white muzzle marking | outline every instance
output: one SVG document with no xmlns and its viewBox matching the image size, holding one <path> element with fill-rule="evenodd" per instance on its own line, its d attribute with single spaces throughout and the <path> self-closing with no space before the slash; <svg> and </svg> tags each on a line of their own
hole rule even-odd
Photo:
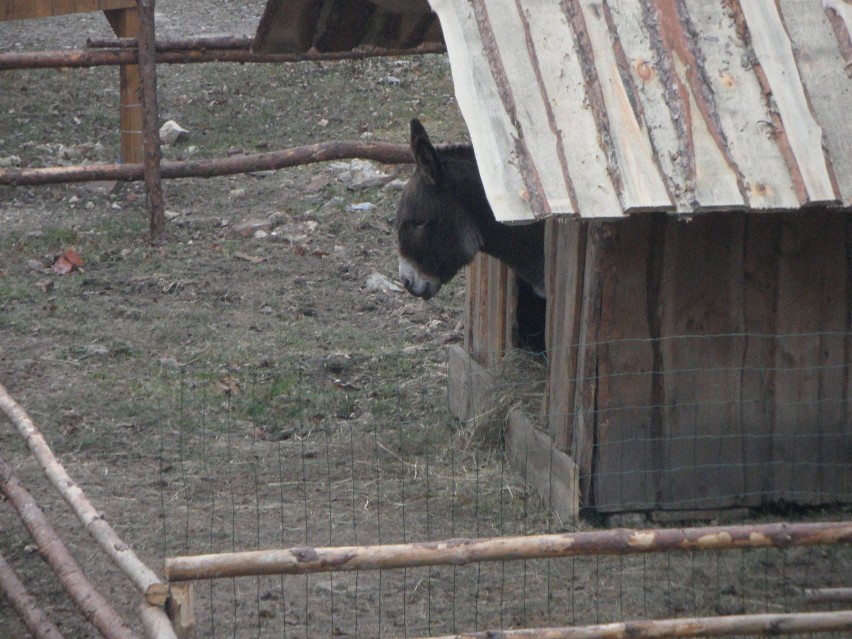
<svg viewBox="0 0 852 639">
<path fill-rule="evenodd" d="M 414 263 L 402 256 L 399 256 L 399 279 L 408 291 L 413 295 L 427 300 L 436 295 L 441 287 L 440 280 L 430 275 L 423 273 Z"/>
</svg>

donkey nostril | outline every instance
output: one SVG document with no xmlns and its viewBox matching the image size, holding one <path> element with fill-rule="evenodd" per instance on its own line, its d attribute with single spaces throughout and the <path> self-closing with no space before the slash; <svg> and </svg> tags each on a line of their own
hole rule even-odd
<svg viewBox="0 0 852 639">
<path fill-rule="evenodd" d="M 406 289 L 410 289 L 411 285 L 411 280 L 407 277 L 403 277 L 402 279 L 402 283 L 403 285 Z"/>
</svg>

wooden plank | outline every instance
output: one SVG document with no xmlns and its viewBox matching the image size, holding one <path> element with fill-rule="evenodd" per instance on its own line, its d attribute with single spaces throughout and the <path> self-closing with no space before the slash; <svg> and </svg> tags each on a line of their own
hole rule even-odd
<svg viewBox="0 0 852 639">
<path fill-rule="evenodd" d="M 485 336 L 487 365 L 491 366 L 503 357 L 506 349 L 510 347 L 511 341 L 506 341 L 507 328 L 506 313 L 508 269 L 504 264 L 489 255 L 486 259 L 486 267 L 488 271 L 488 289 L 489 293 L 486 302 L 487 326 L 487 332 Z"/>
<path fill-rule="evenodd" d="M 268 0 L 253 40 L 252 49 L 259 53 L 300 53 L 308 50 L 313 42 L 313 36 L 319 17 L 316 0 Z"/>
<path fill-rule="evenodd" d="M 569 453 L 579 467 L 582 504 L 587 505 L 591 504 L 595 434 L 597 376 L 598 368 L 598 329 L 600 325 L 602 286 L 602 274 L 599 266 L 603 263 L 606 229 L 601 223 L 589 223 L 585 247 L 582 300 L 578 315 L 579 319 L 576 360 L 576 377 L 573 390 L 572 430 Z"/>
<path fill-rule="evenodd" d="M 120 128 L 120 150 L 122 163 L 129 164 L 142 163 L 144 159 L 143 130 L 143 112 L 141 104 L 141 83 L 138 65 L 121 65 L 119 72 L 120 94 L 119 114 Z M 135 7 L 131 9 L 105 11 L 105 16 L 118 37 L 137 38 L 139 33 L 139 12 Z"/>
<path fill-rule="evenodd" d="M 578 468 L 568 455 L 554 447 L 551 439 L 544 433 L 535 428 L 528 417 L 520 408 L 513 408 L 509 414 L 508 427 L 506 431 L 506 446 L 511 467 L 523 477 L 525 482 L 534 487 L 546 506 L 558 516 L 562 525 L 576 522 L 579 514 L 579 487 Z"/>
<path fill-rule="evenodd" d="M 849 46 L 848 42 L 840 43 L 833 27 L 822 5 L 836 14 L 845 26 L 845 40 L 849 40 L 849 31 L 852 27 L 852 6 L 842 0 L 809 0 L 804 3 L 800 0 L 781 0 L 780 5 L 786 27 L 790 35 L 798 70 L 814 114 L 822 129 L 824 143 L 828 152 L 829 167 L 836 181 L 842 203 L 846 206 L 852 206 L 852 119 L 852 82 L 850 78 L 852 60 L 844 57 L 843 46 Z"/>
<path fill-rule="evenodd" d="M 694 29 L 682 5 L 667 1 L 655 1 L 652 19 L 648 17 L 649 9 L 638 2 L 625 2 L 618 3 L 619 11 L 613 11 L 613 20 L 617 23 L 620 35 L 619 42 L 630 65 L 638 93 L 648 90 L 653 101 L 644 102 L 644 110 L 656 116 L 656 122 L 668 118 L 667 124 L 653 135 L 657 158 L 669 154 L 669 161 L 679 169 L 667 179 L 680 178 L 669 187 L 678 197 L 679 210 L 686 212 L 738 208 L 744 205 L 740 175 L 733 163 L 716 114 L 703 63 L 697 56 Z"/>
<path fill-rule="evenodd" d="M 649 273 L 653 266 L 649 261 L 658 249 L 654 244 L 654 226 L 664 226 L 664 217 L 641 215 L 608 225 L 609 236 L 599 264 L 602 280 L 602 296 L 598 340 L 597 403 L 593 490 L 595 508 L 600 512 L 639 511 L 652 510 L 656 505 L 656 488 L 661 459 L 659 407 L 655 405 L 656 389 L 655 352 L 658 347 L 649 318 L 649 305 L 656 302 L 654 292 L 648 289 Z"/>
<path fill-rule="evenodd" d="M 690 42 L 702 60 L 701 75 L 707 101 L 712 100 L 713 116 L 717 121 L 719 134 L 744 183 L 749 209 L 798 208 L 799 202 L 794 186 L 776 137 L 768 134 L 772 118 L 759 81 L 750 65 L 744 65 L 743 60 L 749 60 L 750 51 L 730 14 L 721 5 L 700 0 L 684 0 L 694 27 L 701 33 Z"/>
<path fill-rule="evenodd" d="M 511 465 L 528 483 L 534 487 L 547 506 L 559 515 L 563 523 L 571 523 L 577 520 L 579 502 L 577 466 L 566 454 L 554 448 L 552 441 L 546 434 L 535 429 L 524 412 L 516 408 L 509 413 L 509 424 L 506 434 L 506 443 Z M 452 345 L 448 350 L 449 409 L 461 421 L 469 421 L 491 408 L 487 402 L 493 390 L 493 375 L 459 346 Z"/>
<path fill-rule="evenodd" d="M 756 506 L 779 499 L 773 487 L 774 470 L 773 457 L 773 443 L 775 396 L 775 358 L 777 323 L 778 278 L 777 259 L 780 237 L 780 215 L 747 215 L 746 220 L 743 271 L 743 308 L 746 337 L 742 366 L 741 415 L 745 435 L 743 441 L 743 468 L 744 478 L 743 505 Z"/>
<path fill-rule="evenodd" d="M 462 348 L 456 345 L 451 345 L 448 349 L 448 405 L 452 414 L 461 421 L 467 422 L 485 410 L 485 400 L 486 394 L 493 386 L 492 377 L 486 368 L 480 364 Z"/>
<path fill-rule="evenodd" d="M 742 271 L 744 215 L 707 214 L 686 222 L 675 219 L 668 220 L 665 241 L 665 260 L 660 285 L 662 309 L 660 330 L 663 379 L 664 414 L 663 435 L 665 441 L 664 468 L 659 491 L 661 509 L 719 508 L 737 505 L 744 490 L 742 466 L 742 425 L 740 417 L 740 368 L 743 356 Z"/>
<path fill-rule="evenodd" d="M 582 307 L 583 281 L 587 224 L 581 221 L 550 218 L 546 223 L 546 265 L 547 325 L 546 348 L 550 365 L 547 399 L 548 429 L 555 446 L 562 451 L 569 451 L 573 429 L 574 396 L 577 371 L 577 355 Z"/>
<path fill-rule="evenodd" d="M 594 99 L 590 99 L 592 110 L 597 109 L 597 124 L 599 133 L 608 137 L 611 143 L 614 165 L 609 168 L 618 173 L 619 179 L 616 185 L 624 213 L 657 209 L 670 210 L 673 205 L 663 182 L 645 126 L 631 103 L 631 93 L 619 72 L 619 66 L 612 44 L 615 34 L 611 33 L 599 5 L 588 0 L 579 2 L 582 18 L 575 22 L 574 29 L 584 28 L 591 50 L 584 53 L 592 60 L 603 101 L 603 105 L 596 105 Z"/>
<path fill-rule="evenodd" d="M 517 324 L 518 290 L 516 276 L 514 272 L 506 266 L 498 263 L 500 267 L 502 280 L 501 289 L 501 299 L 499 311 L 502 323 L 501 348 L 502 353 L 517 346 Z"/>
<path fill-rule="evenodd" d="M 529 203 L 524 197 L 526 188 L 515 160 L 507 156 L 508 150 L 514 148 L 514 140 L 520 136 L 504 109 L 486 57 L 482 54 L 484 47 L 470 4 L 444 0 L 432 0 L 432 8 L 439 16 L 452 68 L 456 99 L 469 130 L 480 172 L 490 204 L 497 219 L 504 222 L 530 220 L 535 217 Z"/>
<path fill-rule="evenodd" d="M 0 21 L 51 17 L 71 13 L 102 11 L 131 8 L 136 8 L 136 0 L 3 0 L 0 4 Z"/>
<path fill-rule="evenodd" d="M 845 244 L 849 227 L 844 215 L 825 211 L 784 217 L 780 237 L 778 268 L 778 347 L 776 353 L 775 438 L 773 442 L 775 469 L 774 484 L 780 498 L 799 504 L 819 504 L 837 499 L 850 484 L 852 473 L 849 462 L 851 452 L 846 422 L 848 398 L 845 377 L 849 368 L 848 341 L 848 248 Z"/>
<path fill-rule="evenodd" d="M 585 217 L 621 217 L 622 209 L 616 191 L 608 172 L 593 114 L 587 106 L 580 60 L 575 53 L 576 39 L 559 4 L 546 0 L 521 0 L 520 4 L 533 38 L 537 64 L 540 71 L 538 81 L 549 102 L 548 109 L 552 119 L 549 125 L 559 137 L 557 145 L 561 150 L 561 159 L 565 164 L 564 172 L 575 201 L 570 209 L 563 210 L 557 205 L 551 204 L 554 213 L 581 213 Z"/>
<path fill-rule="evenodd" d="M 484 276 L 486 272 L 485 263 L 486 256 L 479 252 L 473 259 L 467 269 L 465 337 L 465 349 L 476 357 L 484 350 L 483 336 L 486 331 L 486 317 L 483 312 L 482 304 L 487 297 L 487 280 Z"/>
<path fill-rule="evenodd" d="M 805 203 L 835 202 L 838 198 L 835 192 L 823 149 L 822 128 L 814 118 L 804 90 L 793 52 L 791 42 L 780 15 L 777 3 L 760 0 L 742 0 L 739 5 L 747 25 L 753 49 L 763 74 L 792 152 L 795 168 L 800 174 L 804 191 L 800 195 Z"/>
<path fill-rule="evenodd" d="M 543 210 L 533 211 L 541 215 L 556 212 L 576 213 L 575 206 L 569 193 L 567 169 L 562 140 L 557 132 L 552 110 L 543 86 L 538 80 L 541 76 L 538 65 L 541 58 L 536 50 L 531 27 L 526 16 L 538 12 L 544 12 L 555 18 L 564 17 L 558 4 L 549 1 L 533 0 L 527 8 L 509 5 L 503 0 L 482 0 L 487 26 L 494 39 L 493 48 L 486 53 L 492 59 L 492 69 L 499 63 L 500 75 L 496 79 L 501 84 L 505 84 L 503 102 L 517 94 L 522 100 L 514 99 L 509 111 L 523 141 L 522 145 L 516 142 L 514 146 L 519 154 L 524 153 L 530 156 L 520 162 L 521 171 L 527 175 L 526 180 L 528 192 L 540 191 L 546 201 Z M 518 40 L 526 34 L 526 47 Z"/>
</svg>

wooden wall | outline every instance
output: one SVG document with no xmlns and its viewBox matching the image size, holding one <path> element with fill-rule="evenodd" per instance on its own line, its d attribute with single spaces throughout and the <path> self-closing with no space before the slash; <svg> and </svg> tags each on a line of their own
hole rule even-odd
<svg viewBox="0 0 852 639">
<path fill-rule="evenodd" d="M 517 294 L 513 272 L 499 261 L 483 253 L 478 253 L 468 268 L 467 307 L 464 347 L 483 366 L 489 367 L 501 357 L 506 350 L 513 347 L 516 319 Z"/>
<path fill-rule="evenodd" d="M 799 214 L 704 214 L 688 221 L 660 214 L 640 215 L 615 223 L 552 220 L 548 221 L 548 347 L 551 367 L 547 411 L 551 438 L 579 464 L 583 504 L 605 511 L 709 509 L 784 501 L 806 505 L 848 500 L 852 497 L 852 430 L 849 425 L 852 391 L 852 337 L 849 332 L 852 302 L 852 215 L 813 209 Z"/>
</svg>

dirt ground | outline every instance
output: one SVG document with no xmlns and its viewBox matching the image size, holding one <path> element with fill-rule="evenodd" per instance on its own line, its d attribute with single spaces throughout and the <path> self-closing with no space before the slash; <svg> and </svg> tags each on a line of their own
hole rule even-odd
<svg viewBox="0 0 852 639">
<path fill-rule="evenodd" d="M 169 220 L 165 244 L 148 244 L 145 196 L 140 184 L 88 184 L 0 189 L 0 382 L 34 419 L 71 474 L 127 543 L 158 573 L 166 556 L 284 546 L 369 544 L 562 530 L 493 445 L 453 420 L 446 410 L 446 345 L 460 342 L 465 279 L 461 276 L 426 303 L 392 287 L 397 270 L 393 218 L 400 187 L 412 168 L 344 162 L 222 178 L 167 181 L 164 187 Z M 630 618 L 802 609 L 801 590 L 805 585 L 841 585 L 850 557 L 819 549 L 707 556 L 527 562 L 366 573 L 200 582 L 196 590 L 199 636 L 414 636 L 499 627 L 602 622 Z M 161 120 L 173 119 L 191 132 L 187 140 L 163 149 L 166 159 L 222 157 L 330 140 L 369 139 L 405 143 L 409 118 L 421 117 L 435 141 L 463 142 L 467 132 L 454 101 L 449 65 L 443 56 L 319 64 L 162 66 L 158 68 Z M 0 75 L 0 164 L 27 167 L 115 161 L 118 156 L 118 70 L 105 66 L 88 70 L 4 72 Z M 0 454 L 31 490 L 97 587 L 139 631 L 136 593 L 100 555 L 46 483 L 9 425 L 0 428 Z M 0 553 L 9 560 L 68 638 L 96 636 L 62 593 L 8 503 L 0 504 Z M 265 2 L 159 0 L 157 8 L 158 37 L 253 34 Z M 83 47 L 86 38 L 111 35 L 102 15 L 88 14 L 49 20 L 0 24 L 0 52 Z M 0 599 L 0 638 L 25 634 L 8 603 Z M 65 275 L 55 265 L 62 254 L 82 264 Z M 372 184 L 357 184 L 364 171 L 384 174 Z"/>
</svg>

